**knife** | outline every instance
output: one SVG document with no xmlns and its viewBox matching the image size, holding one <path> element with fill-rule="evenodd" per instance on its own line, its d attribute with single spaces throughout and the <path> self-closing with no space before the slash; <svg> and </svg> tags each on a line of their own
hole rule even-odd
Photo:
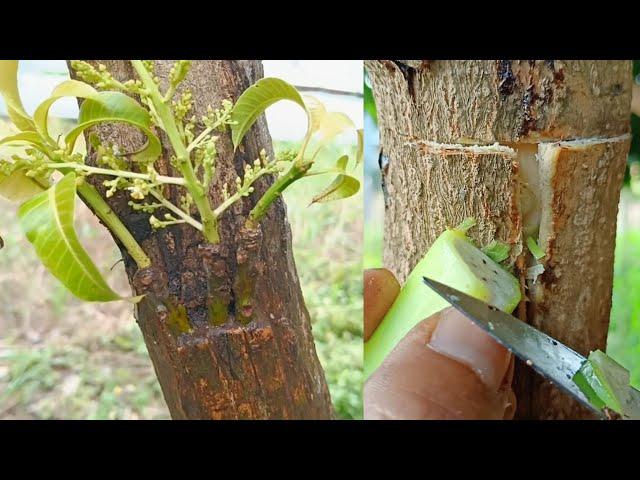
<svg viewBox="0 0 640 480">
<path fill-rule="evenodd" d="M 592 403 L 573 380 L 574 375 L 578 372 L 587 359 L 562 343 L 516 318 L 466 294 L 427 277 L 423 277 L 424 283 L 436 292 L 454 307 L 537 372 L 593 412 L 597 418 L 604 419 L 611 418 L 610 410 L 599 408 Z M 621 416 L 625 419 L 640 419 L 640 392 L 629 385 L 626 407 L 629 413 Z"/>
</svg>

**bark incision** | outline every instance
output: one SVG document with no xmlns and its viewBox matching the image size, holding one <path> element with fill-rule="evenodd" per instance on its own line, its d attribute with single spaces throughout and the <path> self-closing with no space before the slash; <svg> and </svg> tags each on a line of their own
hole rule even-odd
<svg viewBox="0 0 640 480">
<path fill-rule="evenodd" d="M 123 249 L 128 277 L 135 292 L 147 296 L 137 305 L 135 313 L 173 419 L 323 419 L 332 417 L 331 403 L 324 375 L 315 351 L 308 313 L 303 300 L 291 248 L 291 234 L 282 200 L 276 200 L 256 231 L 245 228 L 244 223 L 251 208 L 274 179 L 264 178 L 256 181 L 254 193 L 228 210 L 220 219 L 221 243 L 209 245 L 197 230 L 187 225 L 178 225 L 155 231 L 150 228 L 147 214 L 132 211 L 123 192 L 107 200 L 152 260 L 151 268 L 139 270 Z M 216 108 L 226 97 L 235 101 L 246 88 L 262 76 L 262 67 L 259 61 L 194 61 L 184 84 L 193 92 L 195 116 L 202 117 L 208 104 Z M 220 136 L 216 175 L 208 195 L 216 205 L 220 203 L 223 183 L 234 185 L 236 176 L 241 175 L 245 164 L 256 159 L 262 147 L 273 156 L 271 141 L 263 116 L 252 129 L 235 155 L 228 132 Z M 145 140 L 139 132 L 118 123 L 98 127 L 95 131 L 102 141 L 117 143 L 125 151 L 136 151 Z M 119 81 L 136 77 L 129 61 L 89 61 L 93 64 L 103 63 Z M 162 134 L 163 154 L 156 164 L 160 174 L 176 175 L 168 161 L 173 150 Z M 156 72 L 164 89 L 173 61 L 156 61 Z M 183 192 L 177 187 L 165 187 L 165 195 L 176 203 Z M 103 192 L 101 177 L 89 178 Z"/>
<path fill-rule="evenodd" d="M 531 301 L 517 311 L 519 316 L 581 352 L 605 348 L 611 298 L 614 242 L 618 199 L 629 145 L 631 85 L 631 61 L 406 61 L 382 60 L 365 62 L 371 81 L 378 112 L 381 146 L 388 160 L 382 173 L 385 185 L 385 263 L 402 282 L 444 228 L 456 226 L 464 217 L 475 216 L 479 225 L 468 233 L 482 246 L 494 238 L 510 244 L 512 261 L 523 251 L 525 220 L 532 215 L 523 209 L 523 198 L 535 188 L 536 208 L 540 209 L 539 242 L 545 250 L 545 274 L 525 292 Z M 518 361 L 515 378 L 519 418 L 586 418 L 590 414 Z M 541 185 L 528 185 L 521 158 L 528 151 L 541 153 L 535 167 Z M 557 145 L 558 140 L 596 139 L 590 142 Z M 557 149 L 557 156 L 541 155 L 548 149 Z M 517 272 L 521 275 L 524 257 L 519 257 Z"/>
</svg>

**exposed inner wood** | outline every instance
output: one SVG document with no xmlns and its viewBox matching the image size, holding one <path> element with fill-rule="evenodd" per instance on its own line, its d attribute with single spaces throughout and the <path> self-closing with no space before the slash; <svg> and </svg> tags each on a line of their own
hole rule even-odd
<svg viewBox="0 0 640 480">
<path fill-rule="evenodd" d="M 538 154 L 538 144 L 534 143 L 514 143 L 508 145 L 515 150 L 517 154 L 517 162 L 519 166 L 520 194 L 520 206 L 522 214 L 522 218 L 523 240 L 530 236 L 537 239 L 540 222 L 540 199 L 539 172 L 537 156 Z"/>
</svg>

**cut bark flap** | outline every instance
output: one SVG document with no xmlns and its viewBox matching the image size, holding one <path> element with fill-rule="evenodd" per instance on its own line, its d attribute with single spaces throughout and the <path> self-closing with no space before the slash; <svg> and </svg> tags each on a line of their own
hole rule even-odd
<svg viewBox="0 0 640 480">
<path fill-rule="evenodd" d="M 532 303 L 529 310 L 529 316 L 533 325 L 586 356 L 593 350 L 605 350 L 611 302 L 614 251 L 620 187 L 623 179 L 630 138 L 626 137 L 546 144 L 540 145 L 541 214 L 539 244 L 545 252 L 543 263 L 545 271 L 532 286 Z M 543 418 L 575 418 L 580 411 L 578 405 L 546 383 L 538 379 L 538 388 L 532 390 L 532 406 Z"/>
<path fill-rule="evenodd" d="M 296 271 L 284 203 L 278 198 L 256 230 L 245 229 L 245 222 L 252 207 L 274 180 L 266 175 L 254 184 L 255 192 L 230 208 L 219 219 L 221 242 L 215 245 L 207 243 L 200 232 L 187 225 L 176 225 L 157 231 L 148 229 L 148 216 L 130 210 L 126 193 L 120 192 L 109 200 L 111 206 L 140 243 L 152 262 L 152 268 L 137 272 L 134 262 L 125 255 L 127 272 L 136 291 L 148 294 L 136 307 L 136 317 L 142 331 L 172 417 L 179 419 L 324 419 L 333 416 L 330 397 L 311 334 L 309 315 L 305 306 Z M 202 118 L 208 105 L 218 109 L 224 99 L 236 100 L 245 89 L 262 76 L 262 65 L 256 61 L 194 61 L 184 83 L 193 93 L 195 118 Z M 215 206 L 222 202 L 223 184 L 233 185 L 247 163 L 253 163 L 263 147 L 272 158 L 273 150 L 265 119 L 261 117 L 252 128 L 238 151 L 234 152 L 229 132 L 218 134 L 216 174 L 208 195 Z M 134 151 L 140 145 L 140 134 L 118 125 L 100 125 L 96 132 L 103 142 L 116 143 L 125 151 Z M 122 81 L 136 77 L 128 61 L 91 61 L 105 64 L 115 78 Z M 162 134 L 164 153 L 155 166 L 161 175 L 178 175 L 170 165 L 171 146 Z M 164 92 L 173 61 L 155 61 L 156 75 Z M 165 195 L 176 203 L 183 192 L 178 186 L 166 187 Z M 102 178 L 93 176 L 88 179 L 102 191 Z M 198 125 L 195 132 L 197 136 L 204 126 Z"/>
</svg>

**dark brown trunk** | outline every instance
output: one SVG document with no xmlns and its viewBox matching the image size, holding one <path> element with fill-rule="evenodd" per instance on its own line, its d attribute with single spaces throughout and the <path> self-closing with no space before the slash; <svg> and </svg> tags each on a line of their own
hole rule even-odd
<svg viewBox="0 0 640 480">
<path fill-rule="evenodd" d="M 326 419 L 332 416 L 331 403 L 323 372 L 316 354 L 308 314 L 301 292 L 291 248 L 291 234 L 282 200 L 275 202 L 257 230 L 246 230 L 244 223 L 252 206 L 274 179 L 259 179 L 252 195 L 236 204 L 223 215 L 220 222 L 221 242 L 216 245 L 208 244 L 197 230 L 189 226 L 179 225 L 156 231 L 151 230 L 147 214 L 131 211 L 125 194 L 116 195 L 108 201 L 153 261 L 150 268 L 138 270 L 132 259 L 123 251 L 128 276 L 136 294 L 147 294 L 135 309 L 137 318 L 173 419 Z M 194 101 L 194 114 L 200 117 L 209 105 L 217 107 L 225 97 L 234 100 L 252 83 L 263 75 L 259 61 L 194 61 L 184 84 L 192 90 Z M 223 183 L 232 185 L 246 163 L 254 161 L 263 147 L 272 156 L 272 144 L 263 116 L 246 137 L 235 156 L 229 134 L 222 134 L 218 143 L 219 154 L 215 181 L 208 193 L 214 204 L 220 203 Z M 126 151 L 135 151 L 144 141 L 139 133 L 120 125 L 104 125 L 96 131 L 103 141 L 116 143 Z M 128 61 L 90 61 L 105 64 L 115 78 L 124 80 L 136 77 Z M 162 137 L 165 150 L 156 167 L 161 174 L 175 174 L 169 164 L 170 144 Z M 156 73 L 164 85 L 173 61 L 156 61 Z M 166 187 L 165 194 L 176 203 L 181 193 L 179 187 Z M 99 177 L 90 180 L 103 191 Z"/>
</svg>

